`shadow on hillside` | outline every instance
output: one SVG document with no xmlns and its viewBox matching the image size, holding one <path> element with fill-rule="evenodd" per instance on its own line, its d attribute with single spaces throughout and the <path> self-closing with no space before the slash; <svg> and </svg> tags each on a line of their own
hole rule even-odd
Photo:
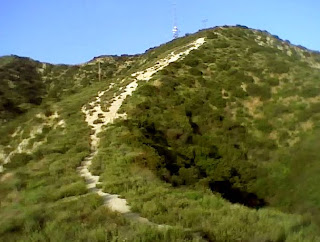
<svg viewBox="0 0 320 242">
<path fill-rule="evenodd" d="M 231 202 L 232 203 L 238 203 L 251 208 L 254 208 L 258 209 L 264 207 L 268 205 L 266 201 L 263 199 L 259 198 L 256 194 L 247 192 L 248 191 L 243 191 L 238 188 L 233 187 L 231 183 L 228 181 L 217 181 L 215 182 L 210 184 L 210 189 L 214 192 L 220 193 L 223 198 Z"/>
</svg>

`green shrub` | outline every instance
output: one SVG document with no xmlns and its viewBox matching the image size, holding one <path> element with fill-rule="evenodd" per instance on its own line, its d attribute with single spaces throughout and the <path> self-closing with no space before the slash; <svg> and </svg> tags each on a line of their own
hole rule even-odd
<svg viewBox="0 0 320 242">
<path fill-rule="evenodd" d="M 104 123 L 104 122 L 101 118 L 97 118 L 99 119 L 94 120 L 93 124 L 97 124 Z"/>
<path fill-rule="evenodd" d="M 255 119 L 255 124 L 257 129 L 267 134 L 271 132 L 273 129 L 272 125 L 271 125 L 267 119 L 257 119 L 256 121 Z"/>
<path fill-rule="evenodd" d="M 290 113 L 292 110 L 287 106 L 282 104 L 278 104 L 278 103 L 276 104 L 271 106 L 269 110 L 270 110 L 270 117 L 278 117 L 287 113 Z"/>
<path fill-rule="evenodd" d="M 190 74 L 196 76 L 202 76 L 203 73 L 198 69 L 194 67 L 192 67 L 189 71 Z"/>
<path fill-rule="evenodd" d="M 5 164 L 5 167 L 11 169 L 13 169 L 24 166 L 25 165 L 31 160 L 32 160 L 32 156 L 30 154 L 24 153 L 15 153 L 11 158 L 9 163 Z"/>
<path fill-rule="evenodd" d="M 270 86 L 264 84 L 262 85 L 258 85 L 253 83 L 249 83 L 247 86 L 247 91 L 250 96 L 259 97 L 262 99 L 260 100 L 267 100 L 271 98 L 271 91 Z"/>
<path fill-rule="evenodd" d="M 258 52 L 262 52 L 265 51 L 265 47 L 261 46 L 254 46 L 250 48 L 249 48 L 248 52 L 249 54 L 253 54 Z"/>
<path fill-rule="evenodd" d="M 217 39 L 218 37 L 218 35 L 216 33 L 212 32 L 208 32 L 207 34 L 207 38 L 210 39 Z"/>
<path fill-rule="evenodd" d="M 306 98 L 310 98 L 315 97 L 319 95 L 320 95 L 320 88 L 315 87 L 311 86 L 306 86 L 308 87 L 303 88 L 301 92 L 301 96 L 305 97 Z"/>
<path fill-rule="evenodd" d="M 232 91 L 233 96 L 238 98 L 242 99 L 248 96 L 248 93 L 244 91 L 241 87 L 238 87 L 233 90 Z"/>
<path fill-rule="evenodd" d="M 217 48 L 222 48 L 222 49 L 230 47 L 230 43 L 225 41 L 218 41 L 214 43 L 214 47 Z"/>
<path fill-rule="evenodd" d="M 278 74 L 288 73 L 290 70 L 290 65 L 283 61 L 274 60 L 269 62 L 269 69 L 270 71 L 275 73 Z"/>
<path fill-rule="evenodd" d="M 214 55 L 206 55 L 206 56 L 202 58 L 204 59 L 202 59 L 204 63 L 209 63 L 207 64 L 215 63 L 216 59 Z"/>
<path fill-rule="evenodd" d="M 310 111 L 313 113 L 319 113 L 320 111 L 320 102 L 316 103 L 312 103 L 310 106 Z"/>
<path fill-rule="evenodd" d="M 218 70 L 222 71 L 226 71 L 230 69 L 231 68 L 231 64 L 227 61 L 220 61 L 216 63 Z"/>
<path fill-rule="evenodd" d="M 297 116 L 298 121 L 300 122 L 304 122 L 311 118 L 312 117 L 314 113 L 310 111 L 312 110 L 309 108 L 308 108 L 305 110 L 299 111 L 296 116 Z"/>
<path fill-rule="evenodd" d="M 191 67 L 195 67 L 199 65 L 199 60 L 195 59 L 189 59 L 189 58 L 185 60 L 185 64 Z"/>
<path fill-rule="evenodd" d="M 268 82 L 270 86 L 278 86 L 279 84 L 279 79 L 275 78 L 272 78 L 268 79 Z"/>
<path fill-rule="evenodd" d="M 178 184 L 181 185 L 189 185 L 193 184 L 197 182 L 199 177 L 199 173 L 198 169 L 194 167 L 189 168 L 185 168 L 183 167 L 179 169 L 179 180 Z"/>
<path fill-rule="evenodd" d="M 85 182 L 76 182 L 62 187 L 54 194 L 53 195 L 54 200 L 56 200 L 67 197 L 71 196 L 75 196 L 80 195 L 87 193 L 87 189 L 84 183 Z"/>
</svg>

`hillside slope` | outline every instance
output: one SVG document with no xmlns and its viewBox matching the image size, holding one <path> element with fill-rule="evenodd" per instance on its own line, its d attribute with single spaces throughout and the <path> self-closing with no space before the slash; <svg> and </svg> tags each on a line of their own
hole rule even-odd
<svg viewBox="0 0 320 242">
<path fill-rule="evenodd" d="M 0 238 L 25 241 L 64 240 L 68 239 L 98 241 L 112 240 L 151 241 L 203 240 L 208 241 L 316 241 L 320 239 L 319 229 L 320 223 L 319 205 L 320 195 L 317 191 L 319 163 L 318 144 L 320 116 L 320 54 L 295 46 L 268 33 L 241 27 L 220 27 L 202 31 L 149 50 L 143 55 L 117 57 L 101 56 L 85 64 L 74 66 L 54 65 L 13 57 L 0 60 L 0 84 L 8 91 L 0 93 L 2 125 L 0 129 L 0 160 L 4 169 L 0 176 Z M 151 222 L 142 223 L 120 213 L 131 211 Z M 98 82 L 98 61 L 102 69 L 102 81 Z M 164 231 L 153 224 L 168 224 Z M 199 40 L 204 40 L 195 48 L 190 48 Z"/>
<path fill-rule="evenodd" d="M 86 63 L 78 65 L 54 65 L 47 63 L 42 63 L 25 57 L 11 56 L 5 56 L 0 58 L 0 83 L 1 87 L 0 98 L 0 123 L 6 122 L 19 115 L 26 112 L 33 107 L 40 105 L 43 99 L 50 100 L 55 102 L 68 95 L 74 94 L 87 87 L 99 81 L 98 76 L 98 62 L 100 63 L 101 71 L 101 80 L 116 76 L 120 76 L 131 68 L 132 63 L 139 64 L 138 56 L 105 56 L 97 57 Z"/>
</svg>

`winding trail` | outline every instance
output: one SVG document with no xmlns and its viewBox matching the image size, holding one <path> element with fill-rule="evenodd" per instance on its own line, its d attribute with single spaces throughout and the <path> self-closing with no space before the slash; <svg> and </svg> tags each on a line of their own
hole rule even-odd
<svg viewBox="0 0 320 242">
<path fill-rule="evenodd" d="M 190 47 L 184 51 L 177 53 L 171 52 L 167 57 L 160 60 L 153 66 L 142 71 L 132 74 L 133 81 L 127 85 L 124 89 L 118 89 L 123 92 L 110 100 L 111 105 L 106 112 L 101 109 L 101 97 L 113 87 L 115 83 L 111 83 L 108 89 L 98 93 L 98 95 L 93 102 L 89 103 L 89 108 L 82 106 L 82 111 L 85 115 L 85 120 L 92 129 L 92 134 L 90 135 L 91 141 L 91 147 L 92 153 L 85 158 L 78 170 L 80 174 L 85 180 L 89 191 L 94 192 L 103 198 L 105 207 L 106 206 L 112 210 L 120 213 L 133 220 L 162 227 L 169 227 L 165 225 L 158 225 L 151 222 L 148 219 L 140 217 L 137 213 L 132 213 L 130 207 L 127 203 L 126 199 L 121 198 L 116 194 L 111 194 L 103 192 L 102 189 L 96 186 L 102 182 L 99 182 L 99 176 L 95 176 L 90 172 L 89 168 L 95 155 L 98 153 L 98 148 L 100 139 L 97 135 L 103 130 L 103 126 L 113 123 L 114 120 L 118 118 L 126 118 L 126 114 L 118 114 L 118 111 L 126 97 L 134 92 L 138 86 L 138 81 L 149 81 L 153 75 L 167 66 L 171 63 L 182 59 L 186 56 L 193 50 L 197 49 L 206 42 L 204 38 L 200 38 L 185 47 Z"/>
</svg>

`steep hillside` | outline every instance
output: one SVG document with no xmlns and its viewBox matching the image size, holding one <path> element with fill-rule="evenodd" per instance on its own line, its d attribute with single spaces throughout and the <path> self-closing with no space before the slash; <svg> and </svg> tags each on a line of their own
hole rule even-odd
<svg viewBox="0 0 320 242">
<path fill-rule="evenodd" d="M 107 240 L 152 241 L 320 241 L 320 194 L 317 190 L 319 165 L 318 143 L 320 118 L 320 54 L 282 40 L 266 32 L 238 27 L 219 27 L 199 32 L 149 50 L 145 54 L 133 56 L 100 56 L 87 63 L 75 66 L 47 64 L 15 56 L 0 58 L 0 117 L 2 124 L 0 130 L 0 207 L 0 238 L 4 240 L 37 241 L 61 241 L 70 240 L 103 241 Z M 101 82 L 98 78 L 98 61 L 101 67 Z"/>
<path fill-rule="evenodd" d="M 41 63 L 28 58 L 13 56 L 0 57 L 0 83 L 1 87 L 0 96 L 0 123 L 5 122 L 21 114 L 26 112 L 32 108 L 41 104 L 43 99 L 50 100 L 54 102 L 58 101 L 65 96 L 77 93 L 82 89 L 91 85 L 99 81 L 98 74 L 99 62 L 101 69 L 101 80 L 105 80 L 116 76 L 120 77 L 124 73 L 130 70 L 132 63 L 139 63 L 134 56 L 105 56 L 97 57 L 86 63 L 78 65 L 54 65 L 47 63 Z"/>
<path fill-rule="evenodd" d="M 120 126 L 128 128 L 136 137 L 137 146 L 145 149 L 138 159 L 145 165 L 156 172 L 162 179 L 175 185 L 187 185 L 197 183 L 202 179 L 214 190 L 223 190 L 222 194 L 232 201 L 243 203 L 250 206 L 260 206 L 260 201 L 252 201 L 253 194 L 243 194 L 245 197 L 239 198 L 238 190 L 249 192 L 255 190 L 250 181 L 256 181 L 257 168 L 266 166 L 277 158 L 278 152 L 288 151 L 293 147 L 299 146 L 304 136 L 315 131 L 319 125 L 320 111 L 319 87 L 320 88 L 319 55 L 289 45 L 270 35 L 256 31 L 234 28 L 221 28 L 213 32 L 209 32 L 206 44 L 200 49 L 193 52 L 179 63 L 173 63 L 153 77 L 150 82 L 144 84 L 133 98 L 127 100 L 127 104 L 123 109 L 131 117 Z M 158 155 L 150 157 L 150 152 Z M 246 202 L 246 195 L 250 197 Z"/>
</svg>

